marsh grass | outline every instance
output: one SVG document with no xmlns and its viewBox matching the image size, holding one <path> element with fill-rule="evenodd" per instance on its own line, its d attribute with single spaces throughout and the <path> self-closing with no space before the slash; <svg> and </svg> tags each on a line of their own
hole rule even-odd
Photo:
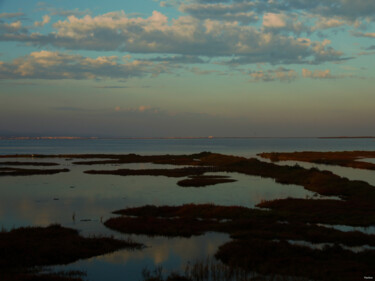
<svg viewBox="0 0 375 281">
<path fill-rule="evenodd" d="M 59 225 L 52 225 L 48 227 L 25 227 L 14 229 L 7 231 L 4 228 L 0 235 L 0 280 L 81 280 L 80 277 L 76 277 L 77 274 L 49 273 L 42 273 L 42 266 L 65 264 L 78 260 L 108 253 L 121 249 L 141 249 L 142 245 L 129 240 L 118 240 L 106 237 L 92 237 L 86 238 L 79 235 L 77 230 L 63 227 Z"/>
<path fill-rule="evenodd" d="M 364 158 L 375 158 L 375 152 L 371 151 L 353 151 L 331 152 L 319 152 L 305 151 L 303 152 L 295 152 L 289 153 L 285 152 L 281 153 L 274 152 L 268 153 L 263 153 L 257 154 L 264 158 L 269 159 L 274 162 L 291 160 L 298 161 L 329 165 L 334 165 L 338 166 L 354 168 L 363 169 L 375 170 L 375 164 L 358 160 Z"/>
<path fill-rule="evenodd" d="M 308 279 L 301 277 L 274 275 L 263 275 L 247 270 L 245 270 L 239 267 L 228 266 L 218 261 L 214 261 L 213 259 L 208 258 L 206 259 L 192 263 L 188 262 L 185 266 L 183 272 L 173 272 L 166 276 L 165 271 L 161 266 L 157 267 L 153 270 L 146 268 L 142 270 L 143 281 L 259 281 L 263 280 L 272 281 L 307 281 Z"/>
<path fill-rule="evenodd" d="M 27 169 L 23 168 L 5 167 L 1 167 L 0 170 L 0 176 L 23 176 L 42 175 L 51 175 L 64 172 L 68 172 L 71 170 L 67 169 Z"/>
</svg>

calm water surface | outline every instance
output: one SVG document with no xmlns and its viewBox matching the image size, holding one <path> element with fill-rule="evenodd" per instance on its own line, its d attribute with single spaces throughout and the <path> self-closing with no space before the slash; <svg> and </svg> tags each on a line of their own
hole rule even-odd
<svg viewBox="0 0 375 281">
<path fill-rule="evenodd" d="M 193 262 L 213 255 L 218 247 L 230 239 L 227 234 L 213 233 L 187 238 L 179 238 L 149 237 L 141 235 L 126 235 L 112 231 L 103 226 L 102 222 L 111 217 L 111 212 L 118 209 L 149 204 L 159 205 L 179 205 L 187 203 L 212 203 L 220 205 L 236 205 L 253 207 L 262 200 L 291 197 L 298 198 L 320 198 L 299 186 L 277 184 L 273 180 L 233 173 L 227 174 L 238 181 L 201 188 L 182 188 L 177 185 L 178 178 L 143 176 L 87 175 L 83 171 L 93 169 L 113 169 L 126 168 L 135 169 L 158 168 L 175 168 L 171 165 L 136 164 L 83 166 L 71 164 L 75 160 L 57 159 L 37 159 L 37 161 L 57 162 L 60 168 L 69 168 L 70 172 L 51 175 L 20 177 L 0 177 L 0 226 L 9 229 L 13 227 L 37 225 L 44 226 L 55 223 L 78 229 L 82 235 L 103 234 L 123 238 L 129 237 L 148 246 L 144 250 L 131 251 L 125 250 L 58 267 L 58 269 L 77 269 L 86 271 L 90 280 L 141 280 L 141 272 L 144 267 L 153 268 L 161 264 L 166 270 L 180 270 L 188 261 Z M 208 151 L 250 157 L 254 157 L 257 153 L 275 151 L 300 151 L 309 150 L 320 151 L 375 150 L 375 141 L 370 139 L 195 139 L 193 140 L 11 140 L 0 140 L 0 154 L 34 154 L 91 153 L 136 153 L 144 155 L 159 154 L 188 154 Z M 297 163 L 303 166 L 329 170 L 352 179 L 366 180 L 375 186 L 375 172 L 307 163 Z M 14 161 L 32 161 L 32 159 L 10 159 Z M 291 161 L 279 164 L 296 164 Z"/>
</svg>

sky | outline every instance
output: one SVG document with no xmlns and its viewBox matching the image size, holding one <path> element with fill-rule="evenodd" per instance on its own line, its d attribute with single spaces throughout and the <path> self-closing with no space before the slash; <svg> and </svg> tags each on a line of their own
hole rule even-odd
<svg viewBox="0 0 375 281">
<path fill-rule="evenodd" d="M 0 136 L 86 136 L 109 137 L 202 137 L 206 136 L 229 137 L 278 137 L 357 136 L 375 136 L 375 0 L 175 0 L 105 0 L 60 0 L 42 1 L 0 0 Z"/>
</svg>

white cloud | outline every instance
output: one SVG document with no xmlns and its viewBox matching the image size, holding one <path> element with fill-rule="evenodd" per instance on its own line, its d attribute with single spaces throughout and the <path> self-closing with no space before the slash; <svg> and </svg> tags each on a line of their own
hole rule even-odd
<svg viewBox="0 0 375 281">
<path fill-rule="evenodd" d="M 73 55 L 64 53 L 47 51 L 34 52 L 24 57 L 15 59 L 11 62 L 0 62 L 0 79 L 99 79 L 103 78 L 116 79 L 125 79 L 130 77 L 134 77 L 147 75 L 151 75 L 155 76 L 161 73 L 168 71 L 168 65 L 164 63 L 157 63 L 146 61 L 133 60 L 125 63 L 121 62 L 116 56 L 103 56 L 95 58 L 85 57 L 78 55 Z"/>
<path fill-rule="evenodd" d="M 316 21 L 313 27 L 312 26 L 312 31 L 319 30 L 327 29 L 332 28 L 339 27 L 348 24 L 348 21 L 346 21 L 341 18 L 336 17 L 332 18 L 330 17 L 326 17 L 318 16 L 317 18 L 316 16 Z"/>
<path fill-rule="evenodd" d="M 296 71 L 291 69 L 287 69 L 280 67 L 278 68 L 273 70 L 269 70 L 263 71 L 263 70 L 252 72 L 250 72 L 250 76 L 252 77 L 252 81 L 259 82 L 259 81 L 266 82 L 270 82 L 278 80 L 279 81 L 286 82 L 290 82 L 294 80 L 298 77 L 298 75 Z"/>
<path fill-rule="evenodd" d="M 41 27 L 50 22 L 51 18 L 49 15 L 44 15 L 42 19 L 42 21 L 35 21 L 34 24 L 36 27 Z"/>
<path fill-rule="evenodd" d="M 263 16 L 263 26 L 267 27 L 276 28 L 281 28 L 286 26 L 286 20 L 287 18 L 285 14 L 266 13 Z"/>
<path fill-rule="evenodd" d="M 311 71 L 307 69 L 303 68 L 302 71 L 302 76 L 305 78 L 322 79 L 330 79 L 335 78 L 335 77 L 331 75 L 331 71 L 329 69 L 323 70 L 317 70 Z"/>
<path fill-rule="evenodd" d="M 1 33 L 1 32 L 16 33 L 22 32 L 26 32 L 26 31 L 22 26 L 22 22 L 18 20 L 18 21 L 13 22 L 9 23 L 2 23 L 0 20 L 0 35 Z"/>
<path fill-rule="evenodd" d="M 51 45 L 57 47 L 75 50 L 119 51 L 142 54 L 152 53 L 192 57 L 203 56 L 215 58 L 220 57 L 232 57 L 240 63 L 256 63 L 260 62 L 273 64 L 294 63 L 320 63 L 326 61 L 341 60 L 343 54 L 320 42 L 314 42 L 310 40 L 301 40 L 301 38 L 247 25 L 242 25 L 238 22 L 213 20 L 212 19 L 200 20 L 190 16 L 184 16 L 170 20 L 163 14 L 155 10 L 149 18 L 131 17 L 122 12 L 113 12 L 94 17 L 87 15 L 81 18 L 70 16 L 65 20 L 60 20 L 53 24 L 55 31 L 45 35 L 39 33 L 21 34 L 10 32 L 0 35 L 0 41 L 21 41 L 40 46 Z M 287 19 L 279 15 L 268 18 L 268 25 L 284 25 L 283 20 L 287 22 L 287 26 L 296 31 L 301 28 L 298 22 L 291 24 L 293 17 L 289 16 Z"/>
</svg>

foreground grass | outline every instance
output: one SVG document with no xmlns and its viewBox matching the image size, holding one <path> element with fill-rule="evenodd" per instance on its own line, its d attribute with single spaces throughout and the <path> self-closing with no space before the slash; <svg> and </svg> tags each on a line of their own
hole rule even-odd
<svg viewBox="0 0 375 281">
<path fill-rule="evenodd" d="M 207 259 L 202 261 L 198 261 L 194 263 L 186 263 L 183 273 L 173 272 L 166 276 L 163 273 L 164 271 L 162 267 L 158 267 L 153 270 L 150 270 L 146 268 L 143 271 L 143 281 L 260 281 L 264 280 L 271 281 L 307 281 L 306 278 L 292 276 L 270 275 L 262 275 L 245 270 L 239 267 L 234 267 L 228 266 L 220 262 L 214 261 L 210 259 Z"/>
<path fill-rule="evenodd" d="M 85 276 L 85 273 L 78 271 L 59 272 L 53 273 L 40 273 L 35 270 L 27 271 L 14 273 L 4 272 L 0 272 L 0 280 L 5 281 L 81 281 L 85 280 L 81 277 Z"/>
</svg>

